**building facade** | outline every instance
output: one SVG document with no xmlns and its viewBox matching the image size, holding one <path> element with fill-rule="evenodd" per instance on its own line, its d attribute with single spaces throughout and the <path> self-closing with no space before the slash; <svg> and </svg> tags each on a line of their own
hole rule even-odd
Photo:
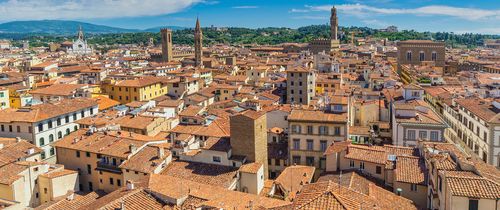
<svg viewBox="0 0 500 210">
<path fill-rule="evenodd" d="M 303 67 L 297 67 L 293 69 L 287 70 L 287 104 L 301 104 L 308 105 L 309 103 L 315 95 L 316 77 L 316 73 L 311 69 L 307 69 Z"/>
<path fill-rule="evenodd" d="M 397 58 L 398 66 L 409 64 L 414 65 L 420 65 L 424 62 L 434 62 L 436 67 L 444 67 L 445 63 L 445 46 L 444 42 L 437 42 L 426 40 L 410 40 L 406 41 L 402 41 L 397 43 L 397 47 L 398 49 L 397 54 Z"/>
</svg>

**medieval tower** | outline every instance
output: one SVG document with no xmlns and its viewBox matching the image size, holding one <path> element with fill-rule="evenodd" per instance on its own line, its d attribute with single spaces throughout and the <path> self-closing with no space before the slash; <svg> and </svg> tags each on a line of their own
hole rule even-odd
<svg viewBox="0 0 500 210">
<path fill-rule="evenodd" d="M 173 46 L 172 41 L 172 30 L 168 29 L 161 29 L 161 33 L 162 55 L 162 61 L 164 62 L 168 62 L 173 61 L 173 57 L 172 46 Z"/>
<path fill-rule="evenodd" d="M 195 66 L 198 67 L 202 65 L 202 38 L 203 40 L 202 28 L 201 30 L 199 19 L 197 18 L 196 24 L 194 37 L 195 39 Z"/>
<path fill-rule="evenodd" d="M 331 28 L 331 40 L 338 40 L 338 20 L 337 15 L 336 8 L 333 6 L 331 10 L 330 24 Z"/>
</svg>

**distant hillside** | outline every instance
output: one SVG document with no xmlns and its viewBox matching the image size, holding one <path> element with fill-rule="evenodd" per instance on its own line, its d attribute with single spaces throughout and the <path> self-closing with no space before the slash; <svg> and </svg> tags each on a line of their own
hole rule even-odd
<svg viewBox="0 0 500 210">
<path fill-rule="evenodd" d="M 126 29 L 101 25 L 92 24 L 88 23 L 75 21 L 53 20 L 41 20 L 39 21 L 16 21 L 0 24 L 0 33 L 17 33 L 21 34 L 25 33 L 40 34 L 63 35 L 67 35 L 76 34 L 79 26 L 82 26 L 85 32 L 85 33 L 98 34 L 116 33 L 137 32 L 141 30 L 130 29 Z"/>
</svg>

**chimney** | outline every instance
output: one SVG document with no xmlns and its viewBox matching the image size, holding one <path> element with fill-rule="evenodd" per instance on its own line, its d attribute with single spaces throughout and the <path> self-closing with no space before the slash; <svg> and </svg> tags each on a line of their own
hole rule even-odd
<svg viewBox="0 0 500 210">
<path fill-rule="evenodd" d="M 130 144 L 129 147 L 129 152 L 131 153 L 135 153 L 137 151 L 137 147 L 133 144 Z"/>
<path fill-rule="evenodd" d="M 158 158 L 160 159 L 164 158 L 165 154 L 164 153 L 164 149 L 162 147 L 158 146 L 157 148 L 158 154 Z"/>
<path fill-rule="evenodd" d="M 397 188 L 396 193 L 398 196 L 402 196 L 402 191 L 404 191 L 400 188 Z"/>
<path fill-rule="evenodd" d="M 131 180 L 127 180 L 126 183 L 127 190 L 133 190 L 134 188 L 134 184 Z"/>
<path fill-rule="evenodd" d="M 67 195 L 66 200 L 70 201 L 74 200 L 74 192 L 73 191 L 69 191 L 68 193 L 68 197 Z"/>
<path fill-rule="evenodd" d="M 125 202 L 122 200 L 120 203 L 120 210 L 126 210 L 125 206 Z"/>
</svg>

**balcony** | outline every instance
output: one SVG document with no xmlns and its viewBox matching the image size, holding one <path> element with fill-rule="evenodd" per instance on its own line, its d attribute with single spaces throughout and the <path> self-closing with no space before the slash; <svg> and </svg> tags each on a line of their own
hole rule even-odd
<svg viewBox="0 0 500 210">
<path fill-rule="evenodd" d="M 113 165 L 105 163 L 101 161 L 100 160 L 97 164 L 96 170 L 105 171 L 113 173 L 116 173 L 121 174 L 122 172 L 120 168 L 116 165 Z"/>
</svg>

